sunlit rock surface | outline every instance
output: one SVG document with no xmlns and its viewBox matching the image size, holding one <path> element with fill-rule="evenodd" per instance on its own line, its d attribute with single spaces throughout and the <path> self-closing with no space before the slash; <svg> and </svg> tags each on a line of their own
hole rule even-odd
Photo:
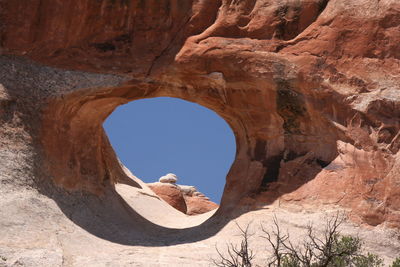
<svg viewBox="0 0 400 267">
<path fill-rule="evenodd" d="M 215 209 L 218 208 L 218 205 L 210 200 L 210 199 L 200 192 L 194 186 L 180 185 L 176 184 L 178 177 L 174 174 L 170 173 L 166 175 L 159 178 L 159 182 L 146 184 L 150 187 L 150 189 L 170 205 L 185 214 L 190 215 L 196 215 L 206 213 Z"/>
<path fill-rule="evenodd" d="M 175 174 L 169 173 L 164 176 L 160 177 L 159 182 L 162 183 L 166 183 L 175 184 L 178 180 L 177 176 Z"/>
<path fill-rule="evenodd" d="M 151 190 L 170 205 L 183 213 L 187 214 L 187 206 L 182 192 L 178 186 L 174 184 L 170 183 L 164 183 L 158 182 L 156 183 L 152 183 L 148 184 Z"/>
</svg>

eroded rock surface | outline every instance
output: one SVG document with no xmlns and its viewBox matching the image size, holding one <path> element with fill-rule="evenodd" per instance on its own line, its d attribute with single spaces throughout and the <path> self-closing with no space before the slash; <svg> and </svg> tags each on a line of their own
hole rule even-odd
<svg viewBox="0 0 400 267">
<path fill-rule="evenodd" d="M 187 213 L 187 206 L 182 192 L 178 186 L 174 184 L 170 183 L 164 183 L 158 182 L 156 183 L 152 183 L 148 184 L 151 190 L 152 190 L 161 198 L 173 207 L 185 214 Z"/>
<path fill-rule="evenodd" d="M 175 174 L 170 173 L 166 175 L 159 178 L 159 182 L 146 184 L 150 187 L 150 189 L 170 205 L 185 214 L 190 215 L 196 215 L 203 214 L 218 208 L 220 206 L 208 199 L 204 194 L 200 192 L 194 186 L 180 185 L 175 183 L 179 180 Z"/>
<path fill-rule="evenodd" d="M 184 197 L 187 207 L 187 214 L 190 215 L 197 215 L 209 212 L 216 209 L 220 206 L 219 205 L 211 201 L 205 196 L 201 194 L 199 195 L 194 195 L 190 196 L 188 195 L 184 195 Z"/>
<path fill-rule="evenodd" d="M 283 195 L 294 193 L 282 200 L 298 199 L 300 190 L 302 202 L 309 201 L 315 204 L 334 203 L 351 208 L 362 221 L 377 224 L 385 222 L 398 226 L 399 214 L 398 157 L 400 146 L 399 115 L 399 1 L 380 1 L 364 0 L 350 3 L 344 0 L 266 1 L 179 1 L 165 0 L 155 3 L 144 1 L 78 1 L 69 3 L 26 0 L 2 2 L 2 51 L 7 54 L 23 55 L 51 66 L 116 74 L 124 81 L 117 86 L 82 89 L 78 86 L 55 90 L 49 95 L 36 90 L 39 100 L 34 104 L 42 110 L 38 128 L 46 129 L 35 142 L 40 142 L 46 155 L 44 162 L 57 183 L 71 189 L 84 189 L 99 193 L 105 185 L 116 183 L 121 175 L 113 152 L 100 125 L 116 106 L 136 99 L 160 96 L 178 97 L 198 103 L 214 110 L 230 124 L 237 138 L 237 157 L 228 176 L 222 206 L 235 206 L 243 197 L 260 196 L 255 203 L 265 198 L 272 202 Z M 17 91 L 11 81 L 6 88 L 7 94 Z M 352 158 L 351 162 L 337 163 L 345 157 Z M 330 190 L 339 193 L 333 198 Z"/>
<path fill-rule="evenodd" d="M 70 194 L 93 194 L 100 197 L 111 193 L 116 182 L 140 186 L 126 177 L 102 128 L 102 122 L 119 105 L 138 99 L 162 96 L 177 97 L 203 105 L 215 111 L 229 123 L 236 135 L 237 156 L 227 177 L 221 205 L 213 218 L 220 219 L 246 208 L 262 208 L 272 203 L 316 210 L 335 206 L 349 211 L 354 221 L 373 226 L 400 227 L 400 2 L 396 0 L 328 0 L 259 0 L 239 1 L 227 0 L 93 1 L 89 0 L 51 1 L 22 0 L 18 1 L 0 1 L 0 47 L 0 145 L 0 173 L 2 188 L 8 192 L 23 188 L 34 188 L 58 203 L 69 217 L 101 236 L 100 231 L 75 214 L 71 199 Z M 79 200 L 90 206 L 97 201 L 87 197 Z"/>
<path fill-rule="evenodd" d="M 160 177 L 159 182 L 161 183 L 165 183 L 176 184 L 176 183 L 178 180 L 177 176 L 175 174 L 169 173 L 164 176 Z"/>
</svg>

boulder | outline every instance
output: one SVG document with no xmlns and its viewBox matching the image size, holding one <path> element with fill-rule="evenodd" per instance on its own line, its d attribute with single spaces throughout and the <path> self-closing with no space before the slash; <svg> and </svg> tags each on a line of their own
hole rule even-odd
<svg viewBox="0 0 400 267">
<path fill-rule="evenodd" d="M 160 177 L 159 182 L 164 183 L 168 183 L 175 184 L 178 180 L 177 176 L 176 175 L 172 173 L 168 173 L 167 175 Z"/>
</svg>

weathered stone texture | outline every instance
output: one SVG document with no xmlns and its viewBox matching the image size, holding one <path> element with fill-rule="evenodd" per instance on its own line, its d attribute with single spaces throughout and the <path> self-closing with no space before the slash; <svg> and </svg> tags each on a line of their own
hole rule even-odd
<svg viewBox="0 0 400 267">
<path fill-rule="evenodd" d="M 237 145 L 236 159 L 227 177 L 220 213 L 235 209 L 243 203 L 255 207 L 275 201 L 315 206 L 333 204 L 350 209 L 356 220 L 372 225 L 400 226 L 400 177 L 399 173 L 400 123 L 400 2 L 396 0 L 329 0 L 305 0 L 297 1 L 260 0 L 238 1 L 229 0 L 91 1 L 24 0 L 20 1 L 1 1 L 1 45 L 3 54 L 23 56 L 46 65 L 69 69 L 53 71 L 65 78 L 72 73 L 68 70 L 89 71 L 113 75 L 100 75 L 105 83 L 81 81 L 64 83 L 61 87 L 50 85 L 51 93 L 43 89 L 53 72 L 43 76 L 33 86 L 17 87 L 22 76 L 12 67 L 5 69 L 0 81 L 4 86 L 0 91 L 1 125 L 23 124 L 36 150 L 42 154 L 34 159 L 58 185 L 71 190 L 85 190 L 101 195 L 105 188 L 125 179 L 119 164 L 102 128 L 102 122 L 118 105 L 137 99 L 161 96 L 177 97 L 198 103 L 215 111 L 229 123 L 236 135 Z M 19 122 L 10 120 L 10 113 L 25 119 Z M 3 55 L 1 63 L 19 59 Z M 1 139 L 11 138 L 2 127 Z M 95 79 L 96 75 L 82 74 L 85 79 Z M 14 75 L 15 85 L 4 78 Z M 18 110 L 22 103 L 28 106 Z"/>
</svg>

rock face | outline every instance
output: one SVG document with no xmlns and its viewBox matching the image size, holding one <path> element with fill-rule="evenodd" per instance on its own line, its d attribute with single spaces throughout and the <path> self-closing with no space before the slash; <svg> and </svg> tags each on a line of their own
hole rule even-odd
<svg viewBox="0 0 400 267">
<path fill-rule="evenodd" d="M 187 212 L 187 206 L 183 195 L 179 187 L 173 184 L 165 183 L 157 182 L 159 183 L 148 184 L 151 190 L 152 190 L 161 198 L 173 207 L 181 212 L 186 214 Z"/>
<path fill-rule="evenodd" d="M 220 206 L 219 205 L 213 202 L 207 197 L 196 189 L 195 187 L 191 186 L 184 186 L 180 185 L 181 190 L 182 190 L 187 207 L 187 214 L 190 215 L 196 215 L 205 213 L 218 208 Z"/>
<path fill-rule="evenodd" d="M 127 182 L 102 127 L 102 122 L 119 105 L 138 99 L 162 96 L 177 97 L 203 105 L 215 111 L 229 123 L 236 135 L 237 156 L 228 175 L 220 209 L 216 217 L 245 205 L 255 208 L 275 202 L 322 208 L 326 205 L 336 205 L 350 210 L 354 219 L 366 224 L 400 227 L 400 2 L 396 0 L 355 0 L 259 0 L 239 1 L 227 0 L 93 1 L 89 0 L 53 1 L 22 0 L 18 1 L 1 1 L 1 46 L 0 139 L 5 148 L 3 157 L 11 161 L 22 156 L 33 176 L 20 178 L 16 165 L 4 165 L 4 173 L 8 173 L 7 183 L 39 187 L 49 179 L 60 187 L 72 191 L 84 191 L 101 195 L 116 183 Z M 42 67 L 15 56 L 22 56 L 52 67 Z M 74 72 L 70 70 L 89 71 L 99 73 Z"/>
<path fill-rule="evenodd" d="M 200 192 L 193 186 L 181 185 L 177 185 L 178 177 L 174 174 L 170 173 L 166 175 L 159 178 L 159 182 L 146 184 L 150 187 L 150 189 L 170 205 L 176 209 L 188 215 L 197 215 L 205 213 L 218 208 L 219 206 L 215 203 L 209 200 L 205 195 Z"/>
</svg>

